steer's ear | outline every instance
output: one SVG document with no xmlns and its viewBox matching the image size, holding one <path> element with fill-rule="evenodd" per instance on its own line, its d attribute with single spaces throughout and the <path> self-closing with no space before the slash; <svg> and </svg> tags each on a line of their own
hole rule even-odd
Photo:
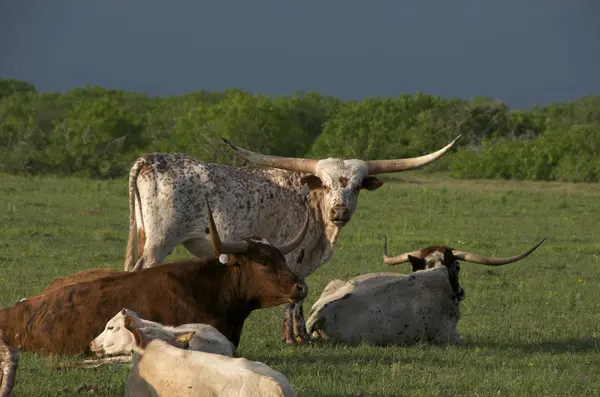
<svg viewBox="0 0 600 397">
<path fill-rule="evenodd" d="M 369 177 L 364 178 L 362 182 L 361 188 L 364 189 L 371 190 L 369 191 L 375 190 L 382 186 L 385 183 L 376 177 L 372 176 L 367 176 Z"/>
<path fill-rule="evenodd" d="M 135 327 L 134 319 L 130 316 L 126 315 L 124 319 L 124 324 L 125 328 L 133 334 L 135 342 L 138 347 L 143 348 L 145 347 L 145 342 L 144 338 L 142 334 L 137 327 Z"/>
<path fill-rule="evenodd" d="M 419 270 L 424 270 L 426 265 L 426 263 L 425 259 L 417 257 L 410 255 L 408 255 L 409 262 L 411 263 L 412 267 L 412 271 L 415 272 Z"/>
<path fill-rule="evenodd" d="M 444 251 L 444 263 L 447 267 L 452 265 L 453 263 L 454 265 L 455 258 L 451 248 L 446 247 Z"/>
<path fill-rule="evenodd" d="M 175 347 L 178 347 L 183 349 L 187 349 L 192 338 L 195 335 L 196 331 L 190 331 L 186 332 L 176 333 L 172 343 Z"/>
<path fill-rule="evenodd" d="M 323 186 L 322 181 L 320 178 L 314 175 L 308 175 L 301 178 L 301 183 L 303 184 L 307 184 L 311 191 L 322 187 Z"/>
</svg>

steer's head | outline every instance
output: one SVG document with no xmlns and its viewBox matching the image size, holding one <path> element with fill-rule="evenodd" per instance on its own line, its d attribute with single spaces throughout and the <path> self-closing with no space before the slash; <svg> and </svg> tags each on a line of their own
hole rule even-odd
<svg viewBox="0 0 600 397">
<path fill-rule="evenodd" d="M 460 266 L 459 261 L 463 261 L 481 264 L 489 266 L 500 266 L 518 261 L 529 255 L 539 247 L 545 240 L 545 238 L 524 253 L 508 257 L 496 258 L 450 248 L 446 246 L 430 246 L 421 250 L 404 253 L 393 257 L 389 257 L 387 251 L 387 238 L 384 238 L 384 252 L 383 256 L 384 262 L 390 265 L 396 265 L 408 262 L 411 263 L 413 272 L 440 267 L 445 267 L 448 272 L 449 281 L 453 291 L 458 300 L 463 300 L 465 296 L 464 289 L 460 286 L 459 279 Z"/>
<path fill-rule="evenodd" d="M 311 190 L 320 190 L 323 195 L 321 210 L 325 221 L 334 226 L 340 228 L 350 220 L 356 208 L 358 195 L 361 189 L 376 190 L 384 183 L 374 175 L 378 174 L 399 172 L 419 168 L 440 158 L 451 149 L 460 136 L 445 147 L 435 152 L 420 157 L 390 160 L 376 160 L 366 161 L 355 159 L 345 160 L 333 158 L 319 160 L 298 158 L 288 158 L 261 154 L 238 147 L 224 138 L 222 139 L 241 156 L 257 164 L 282 169 L 306 173 L 300 182 L 308 184 Z"/>
<path fill-rule="evenodd" d="M 262 308 L 276 306 L 283 303 L 300 301 L 307 296 L 308 287 L 304 280 L 297 276 L 287 265 L 284 255 L 290 253 L 300 245 L 306 234 L 309 224 L 309 211 L 308 209 L 304 223 L 296 236 L 289 241 L 279 246 L 275 246 L 265 239 L 258 237 L 251 237 L 238 241 L 227 242 L 220 239 L 208 201 L 206 199 L 208 214 L 210 239 L 215 254 L 221 262 L 233 267 L 239 267 L 239 274 L 243 279 L 243 286 L 255 296 Z"/>
</svg>

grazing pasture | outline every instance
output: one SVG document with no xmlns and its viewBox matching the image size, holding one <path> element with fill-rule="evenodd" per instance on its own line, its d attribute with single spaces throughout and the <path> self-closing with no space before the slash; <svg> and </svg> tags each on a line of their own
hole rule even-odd
<svg viewBox="0 0 600 397">
<path fill-rule="evenodd" d="M 246 322 L 239 350 L 242 356 L 262 362 L 286 375 L 299 396 L 566 396 L 598 395 L 600 384 L 600 185 L 495 181 L 457 181 L 421 172 L 413 172 L 384 178 L 386 184 L 376 192 L 362 192 L 354 218 L 343 230 L 333 260 L 308 277 L 310 292 L 305 305 L 305 316 L 331 278 L 347 279 L 365 273 L 380 271 L 410 272 L 410 264 L 390 268 L 382 262 L 383 235 L 387 234 L 390 253 L 419 249 L 430 244 L 442 244 L 491 256 L 507 256 L 522 252 L 545 236 L 549 239 L 530 256 L 517 263 L 496 268 L 462 262 L 460 280 L 467 296 L 461 305 L 462 318 L 458 324 L 463 346 L 357 347 L 322 345 L 287 347 L 281 340 L 281 308 L 255 311 Z M 97 181 L 76 178 L 20 177 L 3 174 L 0 193 L 0 307 L 5 307 L 46 287 L 54 279 L 86 269 L 106 266 L 122 269 L 128 229 L 127 180 Z M 107 366 L 96 369 L 55 369 L 65 357 L 47 358 L 28 353 L 21 353 L 14 396 L 80 396 L 84 395 L 109 396 L 122 395 L 127 367 Z M 177 248 L 168 260 L 190 257 L 183 247 Z"/>
</svg>

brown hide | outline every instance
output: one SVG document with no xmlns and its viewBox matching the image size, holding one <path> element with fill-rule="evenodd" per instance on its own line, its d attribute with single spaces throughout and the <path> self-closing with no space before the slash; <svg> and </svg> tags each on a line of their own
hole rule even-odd
<svg viewBox="0 0 600 397">
<path fill-rule="evenodd" d="M 142 318 L 168 325 L 178 325 L 188 323 L 205 323 L 213 326 L 227 337 L 237 348 L 245 319 L 253 309 L 278 305 L 305 297 L 297 295 L 294 288 L 299 282 L 307 291 L 306 284 L 284 265 L 269 265 L 254 263 L 243 256 L 239 262 L 230 255 L 230 264 L 224 265 L 215 260 L 200 260 L 167 264 L 134 272 L 120 272 L 97 279 L 66 285 L 42 294 L 35 295 L 9 308 L 0 311 L 0 329 L 4 330 L 10 345 L 24 350 L 35 351 L 45 354 L 55 353 L 64 354 L 89 353 L 89 344 L 104 328 L 107 321 L 123 308 L 128 308 L 139 313 Z M 269 273 L 269 281 L 265 281 L 264 273 Z"/>
<path fill-rule="evenodd" d="M 109 268 L 101 268 L 97 269 L 90 269 L 82 271 L 70 276 L 55 279 L 51 282 L 49 286 L 40 292 L 40 294 L 48 292 L 59 288 L 64 286 L 81 282 L 93 280 L 109 275 L 113 275 L 119 273 L 119 271 L 115 269 Z"/>
</svg>

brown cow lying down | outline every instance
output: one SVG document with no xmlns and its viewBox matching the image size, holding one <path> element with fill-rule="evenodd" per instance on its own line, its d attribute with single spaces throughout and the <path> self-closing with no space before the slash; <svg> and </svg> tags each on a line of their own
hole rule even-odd
<svg viewBox="0 0 600 397">
<path fill-rule="evenodd" d="M 222 242 L 215 227 L 213 216 L 207 201 L 210 239 L 215 253 L 227 262 L 226 267 L 216 259 L 203 259 L 162 265 L 136 272 L 120 272 L 97 279 L 64 286 L 57 289 L 30 297 L 9 308 L 0 311 L 0 329 L 6 332 L 9 345 L 25 350 L 36 351 L 43 354 L 56 353 L 62 354 L 89 353 L 89 342 L 102 331 L 107 321 L 124 307 L 130 308 L 146 319 L 168 325 L 191 323 L 205 323 L 213 326 L 229 339 L 237 349 L 245 320 L 252 310 L 276 306 L 285 303 L 299 301 L 306 297 L 308 289 L 306 283 L 290 270 L 283 256 L 297 248 L 305 236 L 308 225 L 308 215 L 299 233 L 290 241 L 279 247 L 275 247 L 266 241 L 258 238 L 249 238 L 234 242 Z"/>
<path fill-rule="evenodd" d="M 78 272 L 73 275 L 54 279 L 49 286 L 40 292 L 41 294 L 55 290 L 60 288 L 64 286 L 97 279 L 110 275 L 115 275 L 119 273 L 119 271 L 115 269 L 111 268 L 98 268 L 94 269 L 90 269 Z"/>
</svg>

